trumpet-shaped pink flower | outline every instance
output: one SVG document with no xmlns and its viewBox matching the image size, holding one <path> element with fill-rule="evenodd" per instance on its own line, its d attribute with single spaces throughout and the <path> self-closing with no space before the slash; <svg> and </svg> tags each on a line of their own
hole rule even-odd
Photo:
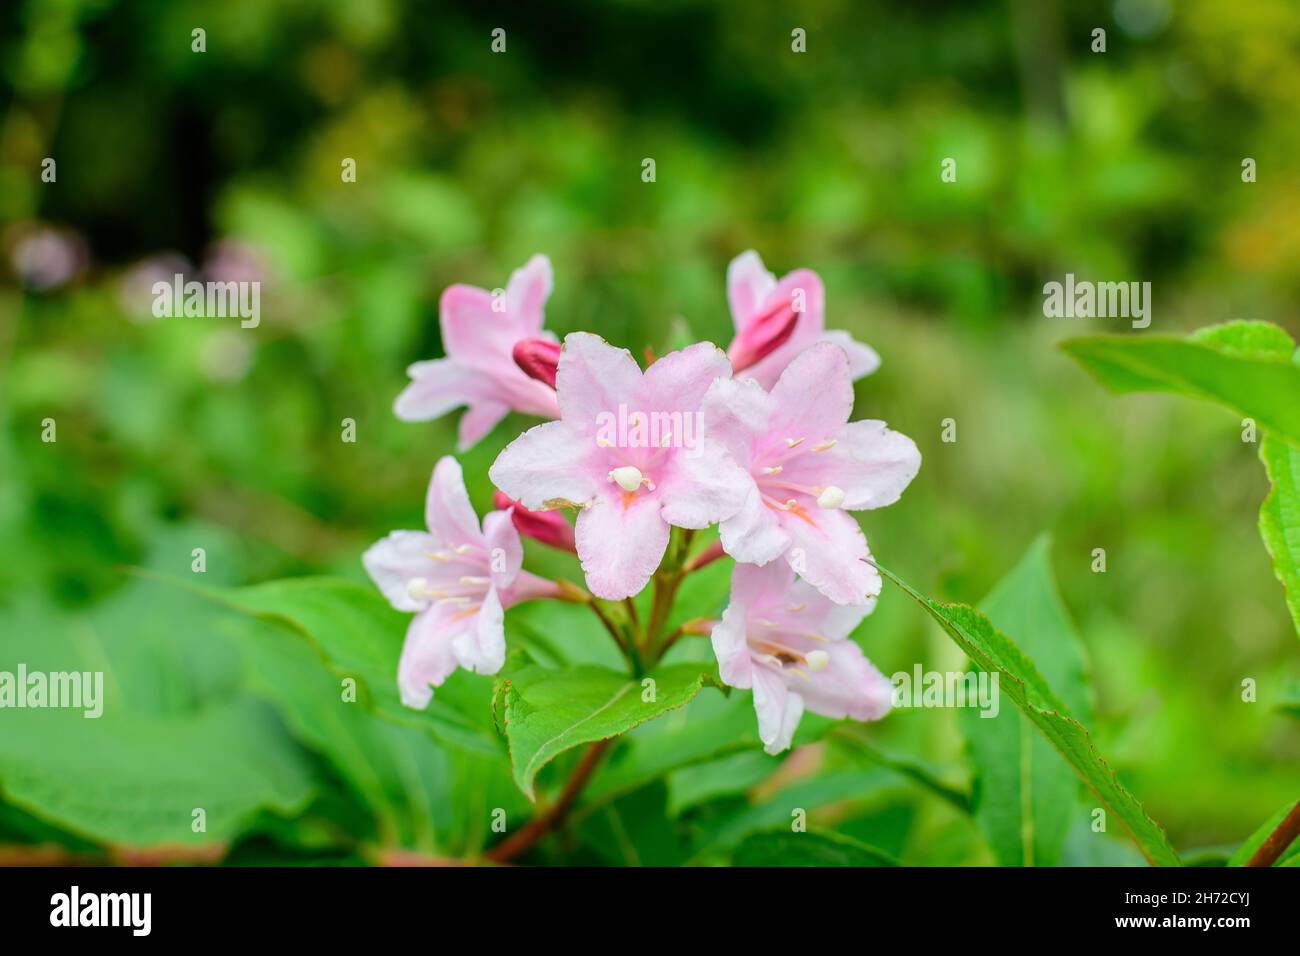
<svg viewBox="0 0 1300 956">
<path fill-rule="evenodd" d="M 727 275 L 727 297 L 737 334 L 728 350 L 737 377 L 751 377 L 770 389 L 793 358 L 818 341 L 829 341 L 842 347 L 848 357 L 852 380 L 856 380 L 875 371 L 881 362 L 874 349 L 853 339 L 846 331 L 825 331 L 824 289 L 820 277 L 812 270 L 798 269 L 779 280 L 767 270 L 757 252 L 746 251 L 731 261 Z"/>
<path fill-rule="evenodd" d="M 847 422 L 854 402 L 849 358 L 840 346 L 820 342 L 794 358 L 768 393 L 753 379 L 717 381 L 703 402 L 706 435 L 720 442 L 748 475 L 746 500 L 738 512 L 719 524 L 722 547 L 739 562 L 763 565 L 783 555 L 795 571 L 832 601 L 841 604 L 863 604 L 878 595 L 881 583 L 859 525 L 845 510 L 876 508 L 895 502 L 920 468 L 920 454 L 911 439 L 889 430 L 882 421 Z"/>
<path fill-rule="evenodd" d="M 435 466 L 426 501 L 427 531 L 395 531 L 371 547 L 363 555 L 364 568 L 395 609 L 416 613 L 407 633 L 399 665 L 398 684 L 404 704 L 421 710 L 433 696 L 430 686 L 439 686 L 458 666 L 477 673 L 494 674 L 502 665 L 505 652 L 503 610 L 524 600 L 560 594 L 557 584 L 522 571 L 522 545 L 509 510 L 489 512 L 480 526 L 465 489 L 460 465 L 452 457 L 444 457 Z"/>
<path fill-rule="evenodd" d="M 743 504 L 750 480 L 703 431 L 699 405 L 711 384 L 730 375 L 726 356 L 711 343 L 700 343 L 662 357 L 643 373 L 627 350 L 614 348 L 595 335 L 577 332 L 566 337 L 556 373 L 561 420 L 533 427 L 505 448 L 489 470 L 493 483 L 534 512 L 568 506 L 581 507 L 576 523 L 576 546 L 591 592 L 614 601 L 640 592 L 661 561 L 669 539 L 669 525 L 698 529 L 730 516 Z"/>
<path fill-rule="evenodd" d="M 469 406 L 459 424 L 459 447 L 463 450 L 473 445 L 512 410 L 545 418 L 558 417 L 558 407 L 554 390 L 520 370 L 512 354 L 517 341 L 550 336 L 542 330 L 544 305 L 553 287 L 550 259 L 538 254 L 512 274 L 501 298 L 481 288 L 458 284 L 447 288 L 440 299 L 440 322 L 445 358 L 415 363 L 407 369 L 412 381 L 395 401 L 394 413 L 406 422 L 434 419 L 459 406 Z"/>
<path fill-rule="evenodd" d="M 732 576 L 730 600 L 722 619 L 712 630 L 712 642 L 722 682 L 735 687 L 752 689 L 760 736 L 767 753 L 776 754 L 788 748 L 805 709 L 823 716 L 867 721 L 882 718 L 891 707 L 892 685 L 867 659 L 857 644 L 847 637 L 871 609 L 872 605 L 844 606 L 832 603 L 779 562 L 763 566 L 736 564 Z"/>
</svg>

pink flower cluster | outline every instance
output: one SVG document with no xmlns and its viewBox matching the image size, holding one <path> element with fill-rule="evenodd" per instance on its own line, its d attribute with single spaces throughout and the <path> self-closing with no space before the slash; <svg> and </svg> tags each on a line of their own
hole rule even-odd
<svg viewBox="0 0 1300 956">
<path fill-rule="evenodd" d="M 726 351 L 706 341 L 666 355 L 642 370 L 631 354 L 588 332 L 571 333 L 561 343 L 543 329 L 543 308 L 553 285 L 549 259 L 536 255 L 497 293 L 456 284 L 443 293 L 440 318 L 446 358 L 416 364 L 394 410 L 404 420 L 429 419 L 466 405 L 459 431 L 462 450 L 485 436 L 510 410 L 549 419 L 514 438 L 489 469 L 498 507 L 478 524 L 456 461 L 444 457 L 435 468 L 426 509 L 427 532 L 395 532 L 366 551 L 364 566 L 395 608 L 414 612 L 398 672 L 403 700 L 419 708 L 456 667 L 493 674 L 504 660 L 503 611 L 522 600 L 565 595 L 562 586 L 522 571 L 521 534 L 577 553 L 590 593 L 600 600 L 621 601 L 643 590 L 665 557 L 672 527 L 699 530 L 717 524 L 721 549 L 735 560 L 730 603 L 711 631 L 721 679 L 732 686 L 752 689 L 764 748 L 773 754 L 788 747 L 803 712 L 875 720 L 889 709 L 891 686 L 848 637 L 875 602 L 882 583 L 853 512 L 896 502 L 921 465 L 915 443 L 876 420 L 851 421 L 854 380 L 875 370 L 880 361 L 872 349 L 824 326 L 824 289 L 816 273 L 801 269 L 777 281 L 752 251 L 731 262 L 726 286 L 736 334 Z M 576 509 L 576 527 L 558 509 Z"/>
</svg>

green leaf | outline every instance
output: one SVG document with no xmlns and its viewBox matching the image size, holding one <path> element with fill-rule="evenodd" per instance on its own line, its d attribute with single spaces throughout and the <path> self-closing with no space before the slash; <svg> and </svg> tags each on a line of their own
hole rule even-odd
<svg viewBox="0 0 1300 956">
<path fill-rule="evenodd" d="M 742 867 L 886 867 L 899 865 L 898 861 L 883 851 L 828 830 L 810 829 L 805 832 L 794 832 L 788 829 L 750 835 L 738 847 L 732 857 L 733 866 Z"/>
<path fill-rule="evenodd" d="M 1052 689 L 1032 661 L 984 615 L 968 606 L 930 601 L 881 566 L 879 571 L 912 597 L 941 626 L 979 669 L 999 674 L 999 693 L 1010 699 L 1065 758 L 1078 776 L 1089 786 L 1128 831 L 1151 864 L 1179 865 L 1179 859 L 1162 829 L 1147 814 L 1135 797 L 1122 787 L 1114 773 L 1096 749 L 1086 728 L 1073 717 L 1065 703 Z"/>
<path fill-rule="evenodd" d="M 500 728 L 507 737 L 515 782 L 530 800 L 535 799 L 534 784 L 537 773 L 560 753 L 579 745 L 617 736 L 686 704 L 707 684 L 719 686 L 715 677 L 696 664 L 678 664 L 660 668 L 639 679 L 594 666 L 579 666 L 559 672 L 531 663 L 525 655 L 517 653 L 507 660 L 495 688 L 492 707 Z"/>
<path fill-rule="evenodd" d="M 1261 436 L 1260 455 L 1273 485 L 1261 508 L 1259 525 L 1264 544 L 1274 562 L 1275 573 L 1283 585 L 1292 619 L 1300 634 L 1300 354 L 1287 331 L 1269 323 L 1237 321 L 1201 329 L 1187 340 L 1145 336 L 1116 336 L 1073 339 L 1062 347 L 1115 391 L 1168 391 L 1215 401 L 1255 420 L 1267 433 Z"/>
<path fill-rule="evenodd" d="M 417 711 L 402 705 L 397 686 L 398 660 L 410 616 L 393 610 L 375 589 L 345 580 L 323 577 L 283 579 L 238 589 L 201 589 L 206 594 L 255 617 L 284 622 L 310 641 L 320 655 L 338 675 L 356 679 L 360 696 L 377 714 L 396 723 L 423 728 L 445 743 L 485 755 L 500 754 L 501 748 L 491 726 L 491 679 L 457 670 L 437 691 L 426 710 Z"/>
<path fill-rule="evenodd" d="M 288 626 L 245 619 L 238 640 L 246 656 L 251 681 L 270 703 L 278 708 L 296 738 L 321 756 L 341 779 L 347 792 L 374 824 L 374 833 L 359 833 L 352 827 L 346 835 L 354 842 L 373 839 L 383 849 L 406 849 L 431 855 L 460 857 L 477 853 L 488 841 L 490 819 L 483 807 L 502 807 L 510 820 L 527 813 L 527 803 L 518 795 L 501 754 L 485 755 L 439 744 L 426 730 L 384 720 L 342 692 L 339 680 L 306 642 Z"/>
<path fill-rule="evenodd" d="M 958 720 L 968 746 L 974 773 L 973 812 L 1001 866 L 1058 866 L 1072 823 L 1080 813 L 1080 783 L 1067 763 L 1046 738 L 1036 733 L 1028 719 L 1012 708 L 1001 708 L 993 718 L 971 707 L 958 711 Z M 1055 586 L 1051 570 L 1049 538 L 1042 537 L 984 601 L 982 609 L 1039 667 L 1044 679 L 1073 713 L 1086 723 L 1092 716 L 1082 647 Z"/>
<path fill-rule="evenodd" d="M 1236 851 L 1232 853 L 1227 862 L 1227 866 L 1244 866 L 1261 846 L 1269 835 L 1273 833 L 1295 806 L 1293 801 L 1283 806 L 1246 839 Z M 1273 865 L 1278 866 L 1293 866 L 1300 865 L 1300 839 L 1297 839 L 1285 850 Z"/>
<path fill-rule="evenodd" d="M 1256 422 L 1291 443 L 1300 445 L 1300 366 L 1291 360 L 1295 345 L 1282 329 L 1265 323 L 1235 322 L 1205 329 L 1188 339 L 1145 335 L 1101 336 L 1070 339 L 1061 347 L 1113 391 L 1122 393 L 1144 391 L 1170 392 L 1217 402 Z"/>
<path fill-rule="evenodd" d="M 0 670 L 15 673 L 22 663 L 28 672 L 93 672 L 102 674 L 102 716 L 88 719 L 83 708 L 4 709 L 0 737 L 0 789 L 5 801 L 44 821 L 96 842 L 136 848 L 212 846 L 237 839 L 266 811 L 283 815 L 299 814 L 310 801 L 316 782 L 307 754 L 289 737 L 274 711 L 233 684 L 194 672 L 195 661 L 215 662 L 224 643 L 216 635 L 220 621 L 233 616 L 184 593 L 137 582 L 91 617 L 71 619 L 34 607 L 13 608 L 0 617 Z M 162 631 L 170 633 L 169 654 L 140 653 L 140 647 L 158 648 Z M 194 811 L 202 809 L 206 829 L 196 833 Z M 131 631 L 117 626 L 128 613 L 136 626 Z"/>
<path fill-rule="evenodd" d="M 1264 435 L 1260 448 L 1260 456 L 1264 463 L 1272 486 L 1261 507 L 1259 521 L 1260 534 L 1273 561 L 1275 574 L 1283 585 L 1289 610 L 1298 633 L 1300 635 L 1300 448 L 1288 445 L 1271 435 Z"/>
</svg>

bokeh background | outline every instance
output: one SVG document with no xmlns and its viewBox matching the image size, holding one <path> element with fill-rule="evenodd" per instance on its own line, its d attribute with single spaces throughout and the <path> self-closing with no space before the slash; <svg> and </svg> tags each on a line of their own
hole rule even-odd
<svg viewBox="0 0 1300 956">
<path fill-rule="evenodd" d="M 1068 335 L 1126 330 L 1126 321 L 1043 318 L 1041 284 L 1063 275 L 1152 282 L 1154 332 L 1181 332 L 1234 318 L 1266 319 L 1300 332 L 1300 55 L 1300 8 L 1287 0 L 1165 0 L 763 4 L 696 0 L 471 4 L 381 0 L 227 0 L 221 3 L 13 0 L 0 13 L 0 667 L 60 645 L 96 648 L 142 721 L 182 722 L 216 702 L 257 700 L 252 732 L 206 731 L 216 767 L 251 733 L 301 775 L 204 853 L 238 862 L 374 860 L 374 846 L 444 853 L 484 839 L 483 826 L 429 814 L 428 791 L 462 789 L 471 775 L 431 752 L 390 801 L 352 794 L 228 617 L 184 591 L 127 572 L 135 566 L 188 576 L 193 547 L 207 548 L 209 584 L 326 572 L 361 580 L 360 551 L 391 528 L 416 527 L 431 466 L 454 446 L 456 418 L 402 425 L 390 413 L 410 361 L 441 355 L 436 298 L 453 281 L 495 288 L 535 251 L 550 255 L 557 275 L 546 324 L 558 333 L 589 328 L 638 353 L 693 337 L 728 341 L 724 270 L 733 255 L 753 247 L 778 274 L 810 266 L 827 282 L 828 326 L 848 329 L 883 355 L 882 370 L 858 384 L 858 415 L 883 418 L 922 447 L 924 468 L 899 505 L 864 517 L 875 554 L 928 595 L 977 603 L 1044 530 L 1053 533 L 1052 563 L 1090 659 L 1099 745 L 1181 850 L 1231 848 L 1300 791 L 1300 726 L 1283 704 L 1300 671 L 1300 648 L 1255 525 L 1267 482 L 1233 415 L 1166 396 L 1111 397 L 1054 347 Z M 694 860 L 712 819 L 760 807 L 783 786 L 830 780 L 813 818 L 920 864 L 992 861 L 970 817 L 880 762 L 826 745 L 783 766 L 751 752 L 638 791 L 590 816 L 609 829 L 563 858 L 605 863 Z M 71 749 L 42 790 L 39 747 L 9 712 L 0 730 L 0 846 L 77 854 L 162 842 L 143 807 L 131 826 L 101 819 L 114 799 Z M 260 328 L 220 319 L 153 319 L 148 285 L 177 271 L 263 282 Z M 961 655 L 900 593 L 888 590 L 859 638 L 882 670 L 961 667 Z M 896 713 L 870 733 L 880 751 L 918 762 L 958 790 L 968 784 L 961 739 L 951 710 Z M 490 506 L 486 466 L 527 421 L 512 418 L 462 458 L 476 505 Z M 1126 842 L 1082 837 L 1068 845 L 1065 863 L 1135 861 Z M 340 158 L 356 159 L 358 182 L 340 182 Z M 791 28 L 807 30 L 807 53 L 791 53 Z M 958 182 L 940 182 L 943 158 L 957 158 Z M 492 54 L 489 32 L 507 29 L 507 53 Z M 40 182 L 44 157 L 57 159 L 57 183 Z M 1242 158 L 1257 161 L 1258 182 L 1241 182 Z M 191 52 L 192 28 L 207 30 L 207 52 Z M 1106 53 L 1090 52 L 1093 28 L 1107 30 Z M 1107 549 L 1107 573 L 1090 571 L 1095 547 Z M 641 182 L 642 158 L 656 159 L 657 182 Z M 943 419 L 957 420 L 957 442 L 940 442 Z M 57 420 L 57 443 L 40 441 L 44 418 Z M 342 419 L 356 420 L 357 442 L 340 441 Z M 1240 700 L 1245 677 L 1258 681 L 1258 701 Z"/>
</svg>

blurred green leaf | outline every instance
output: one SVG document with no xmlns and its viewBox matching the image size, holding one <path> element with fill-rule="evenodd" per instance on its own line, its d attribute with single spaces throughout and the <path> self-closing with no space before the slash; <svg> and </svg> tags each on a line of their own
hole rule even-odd
<svg viewBox="0 0 1300 956">
<path fill-rule="evenodd" d="M 1300 634 L 1300 448 L 1284 443 L 1270 434 L 1262 437 L 1259 453 L 1273 485 L 1261 506 L 1259 521 L 1260 534 L 1273 561 L 1275 573 L 1284 588 L 1287 604 L 1298 634 Z"/>
<path fill-rule="evenodd" d="M 1069 830 L 1080 810 L 1079 780 L 1045 736 L 1035 733 L 1028 719 L 1012 708 L 1001 708 L 994 717 L 969 706 L 958 711 L 958 721 L 967 742 L 974 771 L 973 811 L 1001 866 L 1053 866 L 1059 864 Z M 1037 664 L 1045 681 L 1080 720 L 1090 724 L 1091 710 L 1083 651 L 1055 585 L 1050 562 L 1050 539 L 1042 536 L 985 600 L 980 609 Z"/>
<path fill-rule="evenodd" d="M 739 867 L 865 867 L 898 866 L 898 861 L 883 851 L 828 830 L 810 829 L 804 832 L 781 830 L 754 834 L 746 838 L 733 853 L 732 864 Z"/>
</svg>

